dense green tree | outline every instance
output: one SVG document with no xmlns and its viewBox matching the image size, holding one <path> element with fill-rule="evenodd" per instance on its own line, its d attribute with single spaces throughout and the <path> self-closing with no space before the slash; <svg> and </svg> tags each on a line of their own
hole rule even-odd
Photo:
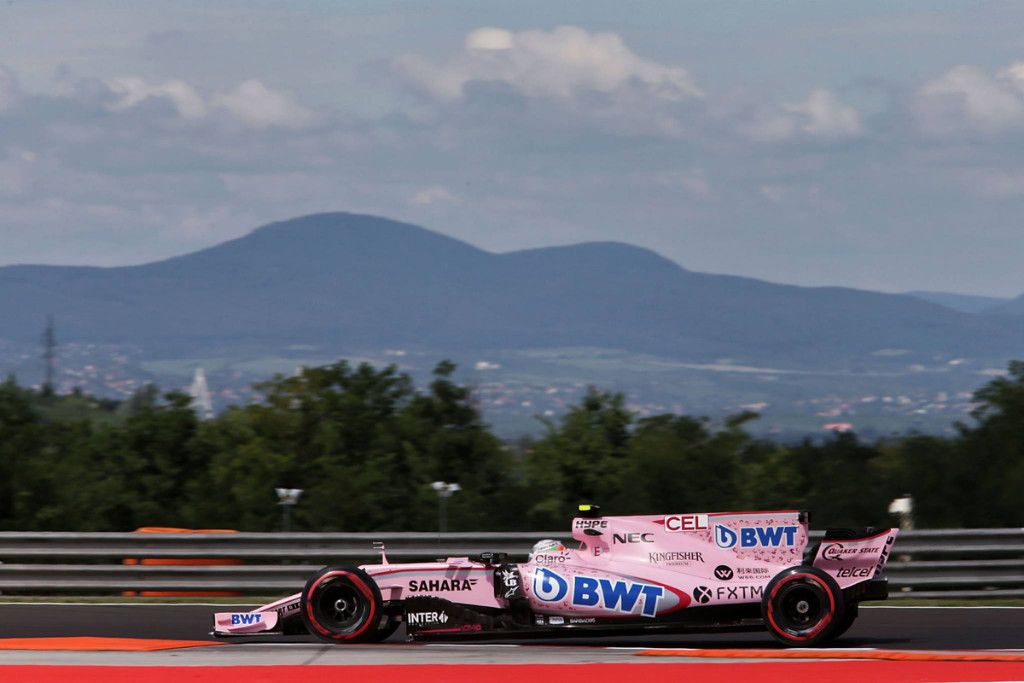
<svg viewBox="0 0 1024 683">
<path fill-rule="evenodd" d="M 1020 492 L 1024 487 L 1024 363 L 1013 362 L 1007 374 L 978 389 L 973 421 L 952 438 L 914 435 L 867 443 L 848 433 L 789 445 L 751 438 L 744 427 L 753 414 L 731 416 L 720 426 L 690 416 L 660 415 L 636 421 L 620 395 L 591 389 L 557 421 L 545 420 L 545 435 L 513 444 L 501 444 L 480 416 L 471 390 L 455 381 L 455 365 L 441 362 L 423 391 L 394 366 L 351 365 L 343 361 L 260 384 L 262 401 L 228 409 L 215 419 L 199 422 L 187 396 L 146 387 L 122 403 L 81 395 L 46 395 L 19 387 L 12 377 L 0 385 L 0 529 L 128 530 L 146 525 L 273 530 L 281 526 L 275 486 L 305 490 L 292 520 L 295 530 L 436 530 L 439 500 L 430 482 L 456 482 L 463 489 L 448 501 L 449 529 L 562 529 L 581 502 L 596 502 L 613 514 L 780 508 L 811 509 L 816 527 L 890 523 L 886 510 L 891 498 L 908 493 L 915 497 L 917 526 L 1021 526 Z"/>
<path fill-rule="evenodd" d="M 633 416 L 624 406 L 624 396 L 620 393 L 606 393 L 591 387 L 578 405 L 571 407 L 558 424 L 546 422 L 547 434 L 532 447 L 527 466 L 528 484 L 535 502 L 528 512 L 530 524 L 548 528 L 560 528 L 575 511 L 578 504 L 606 501 L 617 493 L 629 469 L 629 446 Z"/>
<path fill-rule="evenodd" d="M 964 478 L 958 483 L 974 495 L 962 511 L 966 526 L 1024 526 L 1024 513 L 1021 506 L 1021 493 L 1024 489 L 1024 361 L 1012 361 L 1005 376 L 996 378 L 977 391 L 974 397 L 979 406 L 971 414 L 978 424 L 973 427 L 961 426 L 960 470 Z"/>
<path fill-rule="evenodd" d="M 32 503 L 31 497 L 27 492 L 25 485 L 26 472 L 42 450 L 44 432 L 37 411 L 33 408 L 31 393 L 19 387 L 12 376 L 0 384 L 0 524 L 5 528 L 18 528 L 24 525 Z"/>
</svg>

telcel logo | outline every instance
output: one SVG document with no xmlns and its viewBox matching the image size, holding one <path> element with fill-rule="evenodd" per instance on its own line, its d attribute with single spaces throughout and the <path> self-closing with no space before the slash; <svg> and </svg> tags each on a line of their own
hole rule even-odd
<svg viewBox="0 0 1024 683">
<path fill-rule="evenodd" d="M 260 623 L 262 619 L 262 615 L 257 613 L 233 613 L 231 616 L 231 625 L 247 625 L 256 623 Z"/>
<path fill-rule="evenodd" d="M 736 547 L 745 548 L 791 546 L 795 544 L 796 526 L 741 527 L 735 531 L 723 525 L 716 525 L 714 535 L 716 544 L 719 548 L 728 549 Z"/>
<path fill-rule="evenodd" d="M 689 514 L 685 515 L 666 515 L 664 519 L 665 532 L 679 532 L 705 530 L 708 528 L 708 515 L 704 514 Z"/>
</svg>

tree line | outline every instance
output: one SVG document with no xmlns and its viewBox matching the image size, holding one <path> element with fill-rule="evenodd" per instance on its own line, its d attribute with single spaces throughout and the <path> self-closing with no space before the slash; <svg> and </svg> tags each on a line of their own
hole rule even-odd
<svg viewBox="0 0 1024 683">
<path fill-rule="evenodd" d="M 600 503 L 607 514 L 630 514 L 790 508 L 811 510 L 814 527 L 890 524 L 887 508 L 892 498 L 912 494 L 917 527 L 1024 526 L 1024 362 L 1011 362 L 1008 373 L 977 390 L 970 424 L 957 424 L 955 437 L 913 434 L 866 443 L 850 432 L 788 444 L 753 437 L 743 427 L 757 415 L 741 412 L 716 425 L 706 418 L 669 414 L 640 419 L 626 409 L 622 395 L 593 388 L 561 418 L 544 421 L 544 435 L 507 444 L 492 434 L 474 403 L 471 391 L 453 379 L 454 363 L 439 363 L 428 386 L 420 390 L 398 368 L 340 362 L 258 384 L 261 402 L 230 407 L 212 420 L 198 420 L 188 396 L 147 387 L 121 403 L 82 395 L 57 396 L 20 387 L 12 377 L 0 385 L 0 528 L 7 530 L 69 530 L 124 531 L 147 525 L 270 531 L 280 529 L 281 517 L 275 487 L 304 489 L 292 513 L 292 529 L 316 531 L 433 531 L 438 525 L 438 499 L 431 482 L 457 482 L 462 489 L 447 501 L 449 530 L 563 530 L 580 502 Z"/>
</svg>

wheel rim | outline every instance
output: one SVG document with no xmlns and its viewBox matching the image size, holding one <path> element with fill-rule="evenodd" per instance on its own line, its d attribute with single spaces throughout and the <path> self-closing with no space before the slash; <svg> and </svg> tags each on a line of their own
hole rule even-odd
<svg viewBox="0 0 1024 683">
<path fill-rule="evenodd" d="M 831 601 L 825 590 L 818 583 L 801 580 L 795 580 L 780 588 L 774 598 L 773 616 L 780 630 L 796 636 L 805 636 L 819 629 L 822 623 L 830 617 Z"/>
<path fill-rule="evenodd" d="M 337 633 L 345 633 L 358 627 L 365 619 L 369 606 L 364 597 L 346 578 L 339 577 L 327 580 L 318 587 L 311 601 L 314 614 L 318 622 L 328 630 Z"/>
</svg>

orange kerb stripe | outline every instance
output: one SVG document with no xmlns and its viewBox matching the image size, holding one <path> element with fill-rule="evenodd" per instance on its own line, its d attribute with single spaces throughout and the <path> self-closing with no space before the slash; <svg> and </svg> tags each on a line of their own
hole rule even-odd
<svg viewBox="0 0 1024 683">
<path fill-rule="evenodd" d="M 0 650 L 42 650 L 91 651 L 154 651 L 216 645 L 221 645 L 222 643 L 210 641 L 173 640 L 122 638 L 80 637 L 52 637 L 48 638 L 16 638 L 0 639 Z"/>
<path fill-rule="evenodd" d="M 678 657 L 703 658 L 797 660 L 863 660 L 973 662 L 989 661 L 1006 662 L 1024 662 L 1024 654 L 976 651 L 960 652 L 937 652 L 874 650 L 870 651 L 832 650 L 795 650 L 791 649 L 767 650 L 739 649 L 657 649 L 638 652 L 636 656 L 655 657 Z"/>
</svg>

